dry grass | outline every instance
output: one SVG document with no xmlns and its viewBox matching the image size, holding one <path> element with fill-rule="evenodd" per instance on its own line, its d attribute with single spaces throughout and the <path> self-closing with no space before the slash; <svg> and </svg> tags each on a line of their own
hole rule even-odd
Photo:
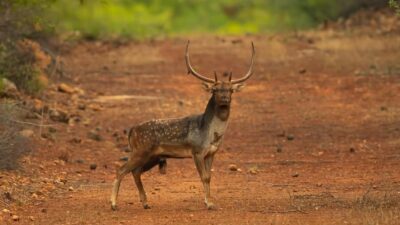
<svg viewBox="0 0 400 225">
<path fill-rule="evenodd" d="M 19 134 L 20 129 L 22 128 L 21 125 L 16 123 L 14 118 L 17 118 L 21 113 L 20 109 L 13 103 L 5 102 L 0 103 L 0 170 L 9 170 L 18 168 L 18 159 L 23 155 L 27 153 L 31 150 L 28 140 L 20 135 Z"/>
</svg>

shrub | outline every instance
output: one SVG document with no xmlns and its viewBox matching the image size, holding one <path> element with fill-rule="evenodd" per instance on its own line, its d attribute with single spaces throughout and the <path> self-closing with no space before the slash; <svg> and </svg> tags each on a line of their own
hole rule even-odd
<svg viewBox="0 0 400 225">
<path fill-rule="evenodd" d="M 30 151 L 30 146 L 27 139 L 19 135 L 19 131 L 22 127 L 18 123 L 14 122 L 19 117 L 17 116 L 21 114 L 21 110 L 13 103 L 7 102 L 2 102 L 0 105 L 0 169 L 2 170 L 6 169 L 7 170 L 14 169 L 18 168 L 18 159 L 22 156 Z"/>
<path fill-rule="evenodd" d="M 46 56 L 37 43 L 29 40 L 40 37 L 44 32 L 45 25 L 47 20 L 43 17 L 45 8 L 50 4 L 51 0 L 34 0 L 30 1 L 24 0 L 2 0 L 0 4 L 0 78 L 4 77 L 14 82 L 20 90 L 23 90 L 31 94 L 38 92 L 46 86 L 47 80 L 45 73 L 47 66 L 51 60 Z"/>
</svg>

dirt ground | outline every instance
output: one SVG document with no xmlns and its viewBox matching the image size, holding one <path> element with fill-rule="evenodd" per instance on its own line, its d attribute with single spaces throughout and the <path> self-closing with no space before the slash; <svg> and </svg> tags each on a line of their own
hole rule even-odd
<svg viewBox="0 0 400 225">
<path fill-rule="evenodd" d="M 61 81 L 82 89 L 86 93 L 72 94 L 60 93 L 55 86 L 39 98 L 47 104 L 67 111 L 74 119 L 69 124 L 57 123 L 53 140 L 38 138 L 37 149 L 22 159 L 22 170 L 0 172 L 0 181 L 11 177 L 20 185 L 14 189 L 24 189 L 25 200 L 3 204 L 10 212 L 0 212 L 0 220 L 7 224 L 399 224 L 400 218 L 400 38 L 399 34 L 333 32 L 323 31 L 293 34 L 229 37 L 190 37 L 192 63 L 198 71 L 212 76 L 213 72 L 233 71 L 234 77 L 239 77 L 247 71 L 250 58 L 250 44 L 253 40 L 256 47 L 255 73 L 243 91 L 234 95 L 230 123 L 221 148 L 214 161 L 211 188 L 212 196 L 218 210 L 210 211 L 204 207 L 202 186 L 192 159 L 168 160 L 167 175 L 161 175 L 156 168 L 145 174 L 143 180 L 151 209 L 146 210 L 141 207 L 132 177 L 128 176 L 123 180 L 118 201 L 119 211 L 111 211 L 109 200 L 116 167 L 128 153 L 124 152 L 127 142 L 124 130 L 137 123 L 154 118 L 178 117 L 203 112 L 210 95 L 202 90 L 200 82 L 185 72 L 184 53 L 186 39 L 182 38 L 124 43 L 81 42 L 61 48 L 65 74 Z M 242 171 L 229 171 L 229 164 L 235 164 Z M 97 141 L 87 135 L 91 131 L 97 135 Z M 9 214 L 18 215 L 20 221 L 14 221 Z M 90 170 L 90 164 L 96 164 L 96 169 Z M 12 188 L 3 182 L 3 189 Z"/>
</svg>

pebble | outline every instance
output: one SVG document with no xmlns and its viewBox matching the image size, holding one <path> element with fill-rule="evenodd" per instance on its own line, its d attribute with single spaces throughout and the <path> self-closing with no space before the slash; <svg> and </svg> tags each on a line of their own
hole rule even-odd
<svg viewBox="0 0 400 225">
<path fill-rule="evenodd" d="M 20 218 L 16 215 L 13 215 L 12 218 L 12 220 L 17 221 L 19 221 Z"/>
<path fill-rule="evenodd" d="M 294 140 L 295 136 L 294 138 L 294 135 L 287 135 L 287 140 L 292 141 L 290 140 Z"/>
<path fill-rule="evenodd" d="M 238 169 L 237 165 L 233 164 L 230 164 L 228 167 L 230 171 L 237 171 Z"/>
<path fill-rule="evenodd" d="M 96 141 L 102 141 L 103 139 L 103 137 L 95 131 L 91 130 L 93 131 L 89 131 L 88 134 L 88 138 L 92 139 Z"/>
<path fill-rule="evenodd" d="M 94 164 L 90 164 L 90 168 L 91 170 L 95 170 L 97 168 L 97 164 L 93 163 Z"/>
<path fill-rule="evenodd" d="M 68 189 L 70 191 L 74 191 L 74 189 L 71 185 Z"/>
<path fill-rule="evenodd" d="M 11 213 L 11 211 L 5 208 L 1 211 L 4 213 Z"/>
<path fill-rule="evenodd" d="M 60 83 L 57 89 L 60 92 L 71 94 L 74 93 L 74 89 L 70 86 L 64 83 Z"/>
<path fill-rule="evenodd" d="M 121 157 L 120 160 L 123 161 L 128 161 L 129 157 L 125 156 L 123 157 Z"/>
<path fill-rule="evenodd" d="M 249 173 L 254 175 L 258 173 L 258 169 L 254 167 L 250 168 L 248 171 Z"/>
</svg>

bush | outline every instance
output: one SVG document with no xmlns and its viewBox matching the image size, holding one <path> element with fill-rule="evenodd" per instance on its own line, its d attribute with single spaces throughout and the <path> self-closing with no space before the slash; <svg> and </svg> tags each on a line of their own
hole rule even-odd
<svg viewBox="0 0 400 225">
<path fill-rule="evenodd" d="M 400 15 L 400 2 L 397 0 L 389 0 L 389 6 L 395 10 L 398 15 Z"/>
<path fill-rule="evenodd" d="M 58 32 L 71 34 L 69 37 L 79 34 L 87 38 L 105 38 L 126 37 L 138 39 L 159 36 L 193 33 L 205 33 L 238 34 L 310 28 L 325 21 L 348 15 L 360 8 L 366 6 L 386 5 L 386 1 L 378 0 L 293 0 L 249 0 L 245 1 L 233 0 L 148 0 L 105 0 L 101 1 L 91 0 L 78 1 L 64 0 L 57 0 L 49 9 L 49 14 L 56 18 L 62 18 L 57 27 Z"/>
<path fill-rule="evenodd" d="M 44 28 L 49 27 L 43 24 L 49 24 L 44 16 L 44 11 L 53 0 L 2 0 L 0 4 L 0 78 L 4 77 L 14 82 L 20 90 L 23 90 L 31 94 L 38 92 L 47 85 L 47 80 L 45 73 L 47 66 L 51 61 L 44 53 L 36 42 L 28 40 L 42 37 L 46 33 Z"/>
<path fill-rule="evenodd" d="M 14 122 L 18 117 L 21 113 L 21 111 L 15 104 L 7 102 L 2 102 L 0 105 L 0 169 L 2 170 L 6 169 L 7 170 L 14 169 L 18 168 L 18 162 L 19 158 L 27 153 L 31 150 L 28 139 L 25 138 L 19 135 L 19 131 L 22 127 L 18 123 Z"/>
<path fill-rule="evenodd" d="M 33 94 L 38 92 L 47 86 L 48 82 L 46 74 L 47 67 L 51 62 L 51 58 L 42 51 L 37 43 L 26 39 L 15 42 L 10 42 L 4 49 L 2 56 L 0 56 L 0 73 L 6 78 L 14 82 L 19 89 L 27 92 Z"/>
</svg>

